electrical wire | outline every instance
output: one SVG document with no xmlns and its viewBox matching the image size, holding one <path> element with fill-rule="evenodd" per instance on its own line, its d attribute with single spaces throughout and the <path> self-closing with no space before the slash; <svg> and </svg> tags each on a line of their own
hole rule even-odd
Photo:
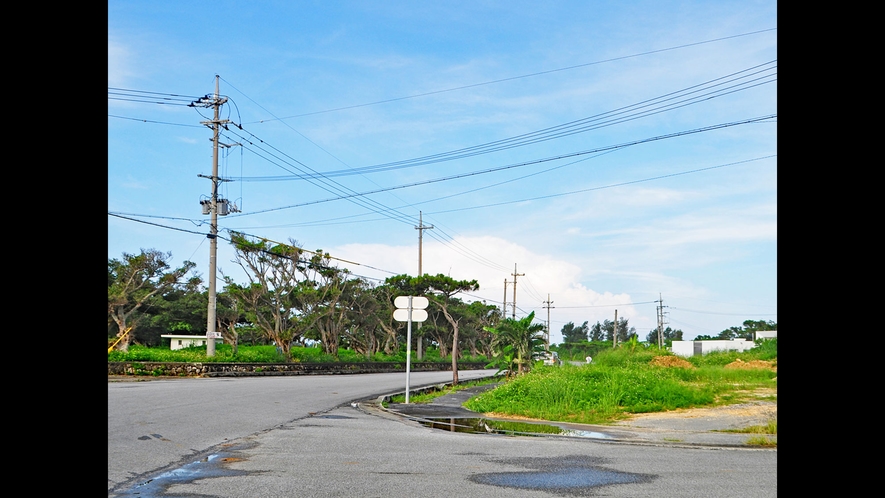
<svg viewBox="0 0 885 498">
<path fill-rule="evenodd" d="M 678 132 L 599 148 L 571 153 L 502 166 L 429 180 L 422 181 L 365 192 L 345 195 L 338 197 L 313 201 L 292 205 L 253 211 L 246 213 L 241 213 L 236 216 L 246 216 L 298 207 L 379 193 L 388 191 L 441 182 L 515 168 L 578 156 L 626 148 L 641 144 L 704 132 L 734 126 L 751 123 L 766 119 L 770 119 L 778 115 L 774 114 L 740 121 L 719 124 L 687 131 Z M 472 208 L 462 208 L 446 211 L 437 211 L 436 214 L 467 209 Z M 492 206 L 497 204 L 485 205 Z"/>
<path fill-rule="evenodd" d="M 393 102 L 427 96 L 493 84 L 575 69 L 610 62 L 659 53 L 710 43 L 777 30 L 777 27 L 761 30 L 681 45 L 623 56 L 554 69 L 467 85 L 417 94 L 413 95 L 382 100 L 368 103 L 353 105 L 278 118 L 255 121 L 247 124 L 260 123 L 333 112 Z"/>
<path fill-rule="evenodd" d="M 325 172 L 322 176 L 331 177 L 381 172 L 460 159 L 541 142 L 585 132 L 646 117 L 698 103 L 705 102 L 711 99 L 776 81 L 777 72 L 771 73 L 777 68 L 775 60 L 650 99 L 585 118 L 508 138 L 482 144 L 406 160 L 378 164 L 370 166 Z M 244 181 L 282 181 L 307 179 L 303 176 L 286 177 L 247 177 Z M 740 80 L 766 72 L 770 73 L 754 79 L 737 83 Z M 730 83 L 736 84 L 722 88 L 715 88 Z M 698 95 L 692 95 L 707 90 L 712 90 Z"/>
</svg>

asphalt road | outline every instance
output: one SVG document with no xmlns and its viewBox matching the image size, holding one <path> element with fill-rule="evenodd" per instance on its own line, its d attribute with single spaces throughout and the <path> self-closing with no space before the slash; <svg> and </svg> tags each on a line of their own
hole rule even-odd
<svg viewBox="0 0 885 498">
<path fill-rule="evenodd" d="M 108 382 L 108 491 L 124 488 L 162 470 L 178 466 L 220 444 L 271 429 L 357 400 L 405 389 L 405 373 L 384 374 L 226 378 L 177 378 L 139 382 Z M 452 372 L 411 372 L 410 387 L 446 382 L 452 382 Z M 493 375 L 494 370 L 459 371 L 461 381 Z"/>
<path fill-rule="evenodd" d="M 453 497 L 647 496 L 766 497 L 777 496 L 777 451 L 769 450 L 628 443 L 570 437 L 539 437 L 466 434 L 425 427 L 416 422 L 372 407 L 370 403 L 351 403 L 404 388 L 404 374 L 376 374 L 372 375 L 222 379 L 189 379 L 135 383 L 109 383 L 109 496 L 244 497 Z M 449 381 L 452 373 L 427 371 L 428 377 L 418 380 L 413 372 L 411 386 Z M 462 380 L 478 374 L 461 372 Z"/>
</svg>

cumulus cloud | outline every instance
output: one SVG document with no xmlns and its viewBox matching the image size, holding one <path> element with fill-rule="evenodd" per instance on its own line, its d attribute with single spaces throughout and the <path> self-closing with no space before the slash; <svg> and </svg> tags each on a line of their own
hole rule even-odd
<svg viewBox="0 0 885 498">
<path fill-rule="evenodd" d="M 517 243 L 497 237 L 481 236 L 477 237 L 456 237 L 445 244 L 425 237 L 422 269 L 425 274 L 444 274 L 456 279 L 476 279 L 480 285 L 480 290 L 461 297 L 466 301 L 481 300 L 500 306 L 504 296 L 504 281 L 508 281 L 507 298 L 507 317 L 512 313 L 514 261 L 517 275 L 517 317 L 522 317 L 534 310 L 539 321 L 546 321 L 547 314 L 544 303 L 549 295 L 554 304 L 551 310 L 551 343 L 561 342 L 561 326 L 570 321 L 580 325 L 584 321 L 595 322 L 613 318 L 614 308 L 618 309 L 618 316 L 627 318 L 639 331 L 655 317 L 642 317 L 631 303 L 633 298 L 628 294 L 588 288 L 580 280 L 584 272 L 581 267 L 549 255 L 536 253 Z M 350 244 L 328 249 L 333 256 L 354 262 L 371 261 L 374 268 L 341 264 L 357 274 L 382 279 L 396 273 L 417 274 L 418 257 L 417 246 L 394 246 L 382 244 Z M 376 269 L 392 272 L 386 273 Z"/>
</svg>

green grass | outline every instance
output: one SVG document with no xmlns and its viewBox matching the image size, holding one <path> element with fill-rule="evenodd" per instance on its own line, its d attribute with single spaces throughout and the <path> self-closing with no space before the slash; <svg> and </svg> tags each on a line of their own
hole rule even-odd
<svg viewBox="0 0 885 498">
<path fill-rule="evenodd" d="M 462 390 L 471 387 L 497 383 L 501 381 L 501 377 L 493 377 L 460 383 L 455 386 L 448 385 L 442 389 L 437 389 L 426 393 L 420 394 L 410 395 L 409 402 L 418 404 L 423 403 L 430 403 L 436 398 Z M 405 403 L 405 394 L 391 397 L 391 403 Z"/>
<path fill-rule="evenodd" d="M 739 358 L 745 361 L 757 359 L 758 351 L 721 355 L 700 362 L 696 369 L 652 367 L 649 363 L 653 357 L 666 353 L 653 349 L 619 349 L 600 352 L 590 365 L 553 367 L 537 366 L 529 373 L 507 380 L 496 388 L 475 397 L 465 403 L 465 407 L 473 411 L 556 421 L 596 424 L 608 423 L 625 417 L 629 414 L 652 412 L 739 402 L 747 398 L 749 391 L 761 387 L 776 387 L 776 372 L 759 369 L 725 369 L 724 365 Z"/>
<path fill-rule="evenodd" d="M 738 429 L 725 430 L 724 432 L 745 433 L 754 434 L 777 435 L 777 420 L 772 420 L 763 425 L 756 425 Z"/>
<path fill-rule="evenodd" d="M 754 436 L 749 438 L 746 442 L 746 444 L 756 446 L 777 447 L 777 443 L 776 439 L 771 439 L 765 436 Z"/>
</svg>

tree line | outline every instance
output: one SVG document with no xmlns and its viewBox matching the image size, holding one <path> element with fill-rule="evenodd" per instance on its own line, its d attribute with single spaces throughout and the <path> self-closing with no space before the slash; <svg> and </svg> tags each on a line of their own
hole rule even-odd
<svg viewBox="0 0 885 498">
<path fill-rule="evenodd" d="M 441 274 L 420 276 L 398 275 L 388 278 L 382 283 L 374 283 L 333 265 L 331 256 L 322 250 L 305 251 L 292 239 L 289 244 L 278 244 L 233 233 L 234 263 L 244 270 L 248 280 L 241 284 L 221 273 L 222 288 L 216 294 L 216 329 L 234 350 L 243 341 L 252 344 L 276 344 L 285 358 L 291 360 L 291 347 L 318 344 L 324 352 L 336 357 L 340 347 L 353 350 L 370 360 L 375 353 L 396 354 L 406 341 L 406 324 L 393 320 L 394 298 L 405 295 L 426 296 L 430 302 L 427 319 L 420 328 L 413 325 L 413 350 L 418 349 L 420 360 L 422 348 L 437 348 L 441 357 L 452 356 L 453 368 L 463 355 L 493 357 L 502 340 L 495 341 L 497 327 L 503 323 L 499 307 L 481 302 L 466 303 L 457 295 L 479 289 L 477 280 L 457 280 Z M 170 266 L 172 255 L 152 248 L 108 260 L 108 343 L 125 352 L 132 343 L 154 346 L 161 345 L 161 334 L 176 333 L 206 335 L 208 315 L 208 293 L 201 278 L 192 274 L 194 264 L 188 261 L 176 268 Z"/>
<path fill-rule="evenodd" d="M 577 327 L 573 322 L 569 322 L 562 327 L 563 345 L 584 343 L 605 342 L 614 343 L 614 322 L 607 319 L 590 327 L 587 320 Z M 773 321 L 745 320 L 742 326 L 732 326 L 716 335 L 697 335 L 694 340 L 729 340 L 742 338 L 754 341 L 755 331 L 777 330 L 777 323 Z M 627 318 L 619 318 L 618 323 L 618 343 L 625 343 L 638 336 L 634 327 L 630 327 Z M 662 330 L 662 337 L 665 347 L 670 347 L 673 341 L 683 341 L 683 330 L 667 327 Z M 658 337 L 658 328 L 650 329 L 646 337 L 646 342 L 657 345 Z"/>
</svg>

